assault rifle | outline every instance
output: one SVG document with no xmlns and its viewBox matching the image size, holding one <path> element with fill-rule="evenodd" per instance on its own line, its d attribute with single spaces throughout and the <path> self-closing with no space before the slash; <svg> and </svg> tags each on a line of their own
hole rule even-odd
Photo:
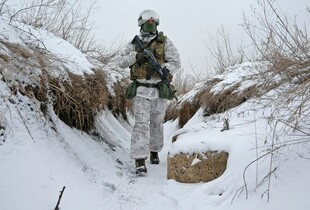
<svg viewBox="0 0 310 210">
<path fill-rule="evenodd" d="M 150 49 L 145 48 L 143 43 L 138 36 L 137 34 L 132 41 L 131 43 L 135 45 L 138 49 L 139 50 L 144 52 L 148 57 L 148 63 L 153 67 L 155 71 L 160 77 L 162 81 L 162 82 L 166 83 L 166 84 L 171 95 L 172 95 L 177 101 L 178 99 L 175 94 L 175 91 L 172 91 L 170 85 L 170 84 L 167 79 L 167 78 L 169 74 L 169 70 L 165 67 L 161 67 L 161 66 L 158 62 L 153 53 Z"/>
</svg>

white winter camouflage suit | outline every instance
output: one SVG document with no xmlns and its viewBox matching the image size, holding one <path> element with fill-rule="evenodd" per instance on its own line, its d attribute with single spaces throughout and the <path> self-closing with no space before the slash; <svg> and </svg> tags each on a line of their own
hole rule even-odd
<svg viewBox="0 0 310 210">
<path fill-rule="evenodd" d="M 156 152 L 160 152 L 163 147 L 163 124 L 167 102 L 167 100 L 159 98 L 158 88 L 139 86 L 137 89 L 137 94 L 133 99 L 133 107 L 135 122 L 131 138 L 131 157 L 134 159 L 147 159 L 150 151 Z M 179 70 L 181 66 L 180 56 L 177 50 L 171 41 L 167 37 L 164 48 L 164 53 L 165 63 L 161 65 L 167 67 L 172 75 Z M 136 63 L 136 56 L 135 45 L 128 43 L 122 52 L 119 61 L 119 66 L 122 68 L 127 68 Z M 151 78 L 150 80 L 142 79 L 138 79 L 139 82 L 155 84 L 161 80 L 156 78 Z M 139 37 L 144 43 L 149 42 L 156 37 L 155 35 L 150 37 L 143 37 L 140 33 Z"/>
</svg>

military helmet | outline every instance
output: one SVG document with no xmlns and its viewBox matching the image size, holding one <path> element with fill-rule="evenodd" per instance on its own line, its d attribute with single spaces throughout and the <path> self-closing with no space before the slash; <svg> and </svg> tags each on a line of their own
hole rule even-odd
<svg viewBox="0 0 310 210">
<path fill-rule="evenodd" d="M 159 15 L 155 12 L 152 10 L 145 10 L 141 12 L 138 18 L 138 26 L 142 26 L 145 22 L 151 19 L 153 19 L 156 23 L 156 25 L 159 25 Z"/>
</svg>

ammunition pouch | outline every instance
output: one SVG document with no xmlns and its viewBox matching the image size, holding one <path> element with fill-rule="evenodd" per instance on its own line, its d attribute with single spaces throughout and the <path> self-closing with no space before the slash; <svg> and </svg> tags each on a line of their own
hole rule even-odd
<svg viewBox="0 0 310 210">
<path fill-rule="evenodd" d="M 157 87 L 159 91 L 159 97 L 163 99 L 171 100 L 174 99 L 174 95 L 176 91 L 175 88 L 175 86 L 171 84 L 166 83 L 168 82 L 161 81 L 157 83 Z"/>
<path fill-rule="evenodd" d="M 126 91 L 125 95 L 126 99 L 131 99 L 135 97 L 137 92 L 138 85 L 138 81 L 135 80 L 131 82 L 127 88 Z"/>
<path fill-rule="evenodd" d="M 131 82 L 127 88 L 125 96 L 126 96 L 126 99 L 131 99 L 135 97 L 137 93 L 137 89 L 139 86 L 143 86 L 149 88 L 157 88 L 159 92 L 159 98 L 170 100 L 174 99 L 175 95 L 174 97 L 175 91 L 176 93 L 175 86 L 172 84 L 168 84 L 167 82 L 163 81 L 161 81 L 156 84 L 142 83 L 136 80 L 135 80 Z"/>
</svg>

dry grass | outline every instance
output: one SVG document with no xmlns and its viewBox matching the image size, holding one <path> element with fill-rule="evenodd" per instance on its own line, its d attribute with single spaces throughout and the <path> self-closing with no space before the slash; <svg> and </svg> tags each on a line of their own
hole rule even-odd
<svg viewBox="0 0 310 210">
<path fill-rule="evenodd" d="M 125 99 L 124 95 L 124 91 L 127 84 L 125 80 L 117 82 L 114 86 L 114 90 L 115 94 L 113 96 L 107 91 L 106 82 L 106 78 L 102 70 L 97 70 L 94 74 L 90 75 L 80 76 L 72 74 L 69 74 L 69 81 L 62 81 L 58 78 L 53 77 L 47 74 L 40 76 L 39 85 L 31 85 L 15 84 L 10 87 L 13 94 L 18 92 L 31 98 L 37 99 L 40 103 L 40 110 L 44 115 L 48 115 L 49 102 L 51 103 L 55 113 L 63 122 L 72 127 L 88 132 L 94 128 L 94 118 L 99 111 L 108 108 L 116 116 L 120 116 L 127 120 L 127 116 L 126 114 L 127 110 L 131 109 L 131 102 Z"/>
<path fill-rule="evenodd" d="M 165 112 L 165 116 L 164 121 L 175 120 L 178 116 L 179 111 L 178 110 L 176 107 L 176 105 L 175 101 L 171 101 L 170 104 L 169 102 Z"/>
<path fill-rule="evenodd" d="M 36 87 L 27 86 L 28 93 L 33 92 L 33 96 L 41 102 L 41 111 L 45 114 L 47 114 L 47 103 L 49 103 L 48 99 L 52 98 L 53 108 L 57 116 L 68 125 L 87 132 L 93 128 L 94 118 L 98 111 L 104 108 L 108 101 L 108 94 L 106 88 L 106 84 L 105 77 L 102 71 L 96 71 L 94 75 L 79 76 L 71 74 L 69 75 L 70 81 L 60 82 L 59 79 L 48 76 L 46 80 L 41 76 L 41 85 Z"/>
<path fill-rule="evenodd" d="M 261 92 L 257 90 L 257 86 L 252 86 L 246 89 L 241 92 L 237 91 L 239 84 L 236 85 L 219 93 L 215 94 L 211 91 L 213 85 L 220 81 L 216 80 L 211 80 L 206 87 L 205 87 L 195 95 L 191 101 L 185 101 L 178 105 L 176 103 L 172 103 L 167 107 L 165 120 L 174 120 L 179 118 L 179 128 L 183 127 L 193 116 L 197 112 L 199 108 L 204 108 L 204 116 L 209 116 L 213 114 L 220 113 L 237 106 L 249 99 L 253 97 L 261 94 Z"/>
<path fill-rule="evenodd" d="M 70 75 L 70 83 L 68 82 L 61 84 L 56 79 L 52 79 L 49 81 L 52 88 L 52 91 L 56 98 L 53 105 L 55 113 L 59 116 L 59 118 L 67 124 L 71 126 L 75 127 L 84 131 L 88 131 L 93 128 L 94 118 L 95 114 L 100 110 L 103 109 L 108 100 L 107 95 L 106 85 L 105 77 L 102 71 L 98 71 L 91 75 L 86 75 L 85 78 L 75 75 Z"/>
<path fill-rule="evenodd" d="M 202 107 L 204 107 L 204 115 L 206 116 L 210 116 L 210 115 L 223 112 L 229 109 L 237 106 L 244 102 L 248 99 L 252 97 L 256 92 L 256 90 L 254 86 L 251 87 L 241 92 L 235 92 L 238 87 L 238 83 L 236 85 L 230 88 L 225 90 L 218 94 L 215 94 L 211 92 L 210 91 L 211 88 L 209 88 L 196 95 L 197 99 L 199 100 Z"/>
<path fill-rule="evenodd" d="M 179 127 L 183 127 L 188 121 L 188 120 L 192 118 L 192 117 L 197 111 L 200 107 L 198 103 L 192 102 L 186 102 L 184 103 L 183 103 L 179 111 Z"/>
<path fill-rule="evenodd" d="M 125 97 L 125 91 L 128 84 L 124 78 L 123 80 L 119 81 L 118 80 L 116 84 L 114 84 L 114 92 L 116 94 L 112 97 L 113 96 L 109 96 L 108 108 L 110 109 L 115 116 L 122 116 L 123 118 L 123 119 L 127 120 L 127 113 L 126 115 L 127 110 L 131 110 L 132 106 L 132 104 L 131 100 L 127 100 Z"/>
<path fill-rule="evenodd" d="M 131 103 L 125 100 L 124 94 L 127 84 L 125 80 L 117 82 L 114 86 L 115 90 L 113 95 L 108 92 L 106 77 L 102 68 L 94 71 L 94 74 L 81 76 L 68 73 L 65 67 L 61 65 L 62 61 L 52 54 L 41 49 L 32 48 L 32 45 L 27 49 L 20 46 L 9 43 L 1 42 L 9 51 L 9 57 L 1 53 L 0 62 L 4 67 L 0 72 L 3 76 L 3 79 L 11 89 L 12 94 L 16 95 L 18 92 L 28 97 L 39 101 L 41 112 L 46 116 L 50 114 L 50 111 L 54 111 L 59 118 L 68 125 L 87 132 L 93 130 L 94 119 L 97 113 L 107 107 L 116 116 L 121 116 L 127 120 L 126 110 L 131 108 Z M 48 109 L 53 108 L 53 110 Z"/>
</svg>

